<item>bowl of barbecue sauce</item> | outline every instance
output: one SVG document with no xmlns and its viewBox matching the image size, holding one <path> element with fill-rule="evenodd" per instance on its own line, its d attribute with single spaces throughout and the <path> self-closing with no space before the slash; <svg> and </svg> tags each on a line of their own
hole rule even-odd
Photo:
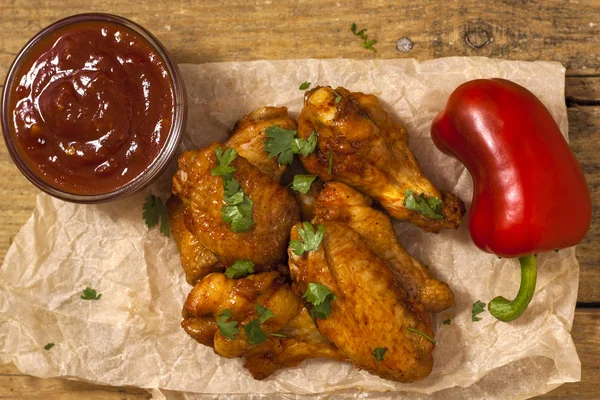
<svg viewBox="0 0 600 400">
<path fill-rule="evenodd" d="M 5 142 L 13 160 L 24 175 L 41 190 L 64 200 L 82 203 L 96 203 L 124 197 L 145 187 L 161 173 L 173 157 L 184 132 L 187 112 L 185 89 L 177 67 L 170 59 L 165 49 L 155 37 L 142 27 L 129 20 L 109 14 L 80 14 L 58 21 L 40 32 L 26 44 L 13 63 L 6 78 L 2 100 L 2 126 Z"/>
</svg>

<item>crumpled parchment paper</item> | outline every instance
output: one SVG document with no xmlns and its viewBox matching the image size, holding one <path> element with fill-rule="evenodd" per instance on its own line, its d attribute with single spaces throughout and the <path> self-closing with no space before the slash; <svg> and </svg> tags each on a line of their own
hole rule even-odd
<svg viewBox="0 0 600 400">
<path fill-rule="evenodd" d="M 486 312 L 480 322 L 471 321 L 472 304 L 478 300 L 485 302 L 500 294 L 512 298 L 517 291 L 520 273 L 517 260 L 501 259 L 477 250 L 470 241 L 465 221 L 459 230 L 430 235 L 402 221 L 395 224 L 400 239 L 409 252 L 428 265 L 436 276 L 448 282 L 456 294 L 456 306 L 433 317 L 436 333 L 435 368 L 429 377 L 418 383 L 404 384 L 383 380 L 347 363 L 311 359 L 294 368 L 283 370 L 263 381 L 254 381 L 238 359 L 224 359 L 189 338 L 179 326 L 181 307 L 190 288 L 185 282 L 174 240 L 146 227 L 141 216 L 144 197 L 150 192 L 168 198 L 175 160 L 168 171 L 146 191 L 124 200 L 98 205 L 74 205 L 40 194 L 33 214 L 12 243 L 0 272 L 0 363 L 14 362 L 21 371 L 40 377 L 66 377 L 104 384 L 138 386 L 152 390 L 156 398 L 188 399 L 253 397 L 315 398 L 315 394 L 375 398 L 494 399 L 525 398 L 546 392 L 563 383 L 580 380 L 580 364 L 570 333 L 578 288 L 578 265 L 573 248 L 541 255 L 536 295 L 526 313 L 514 323 L 500 323 Z M 376 94 L 390 113 L 408 127 L 411 147 L 424 170 L 438 187 L 457 193 L 469 206 L 472 193 L 471 177 L 457 161 L 438 152 L 428 136 L 433 116 L 443 108 L 451 91 L 470 78 L 503 77 L 523 85 L 538 95 L 567 135 L 567 118 L 564 97 L 564 69 L 559 63 L 506 61 L 481 58 L 446 58 L 419 63 L 413 60 L 354 61 L 341 59 L 239 62 L 181 66 L 189 97 L 189 122 L 181 150 L 207 145 L 214 140 L 222 141 L 237 119 L 263 105 L 286 105 L 295 117 L 301 111 L 303 92 L 297 88 L 304 81 Z M 85 301 L 79 297 L 86 285 L 103 294 L 99 301 Z M 43 350 L 49 342 L 56 343 L 51 350 Z M 450 317 L 451 325 L 441 323 Z"/>
</svg>

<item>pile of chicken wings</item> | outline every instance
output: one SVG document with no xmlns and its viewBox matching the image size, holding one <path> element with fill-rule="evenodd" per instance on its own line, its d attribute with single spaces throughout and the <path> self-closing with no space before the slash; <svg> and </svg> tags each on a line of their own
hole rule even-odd
<svg viewBox="0 0 600 400">
<path fill-rule="evenodd" d="M 295 366 L 307 358 L 326 358 L 347 362 L 387 379 L 410 383 L 425 378 L 433 367 L 434 334 L 429 314 L 439 312 L 453 305 L 454 294 L 447 284 L 436 279 L 428 268 L 405 251 L 398 241 L 390 217 L 407 221 L 429 232 L 458 228 L 464 213 L 464 204 L 454 194 L 439 191 L 424 175 L 409 147 L 407 130 L 387 114 L 373 95 L 351 92 L 343 88 L 318 87 L 305 93 L 304 106 L 296 122 L 283 107 L 263 107 L 238 121 L 226 142 L 183 153 L 178 160 L 179 169 L 173 178 L 173 194 L 167 204 L 171 227 L 181 255 L 181 262 L 188 283 L 193 287 L 184 305 L 182 326 L 191 337 L 223 357 L 243 357 L 245 366 L 256 379 L 264 379 L 280 368 Z M 288 166 L 264 149 L 272 126 L 295 132 L 299 139 L 317 139 L 316 145 L 310 154 L 296 156 L 298 167 L 317 177 L 305 194 L 300 194 L 283 185 Z M 228 182 L 215 171 L 220 161 L 216 153 L 235 148 L 237 155 L 230 164 L 230 174 L 251 206 L 252 227 L 244 231 L 234 231 L 222 216 Z M 433 216 L 406 206 L 409 193 L 421 199 L 436 199 L 439 215 Z M 306 231 L 311 225 L 319 241 L 306 251 L 293 251 L 289 242 L 306 240 Z M 252 263 L 252 272 L 239 277 L 224 272 L 239 260 Z M 318 310 L 309 292 L 316 288 L 326 288 L 327 300 Z"/>
</svg>

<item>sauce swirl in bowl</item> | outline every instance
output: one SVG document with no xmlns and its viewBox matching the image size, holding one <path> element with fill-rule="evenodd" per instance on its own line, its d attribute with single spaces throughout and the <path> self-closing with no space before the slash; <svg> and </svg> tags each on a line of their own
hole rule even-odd
<svg viewBox="0 0 600 400">
<path fill-rule="evenodd" d="M 5 140 L 13 158 L 23 173 L 41 189 L 66 200 L 85 202 L 104 201 L 134 192 L 149 183 L 166 166 L 182 136 L 185 122 L 185 92 L 178 71 L 158 41 L 142 28 L 123 18 L 104 14 L 85 14 L 71 17 L 58 22 L 42 31 L 27 44 L 15 61 L 7 78 L 2 109 Z"/>
</svg>

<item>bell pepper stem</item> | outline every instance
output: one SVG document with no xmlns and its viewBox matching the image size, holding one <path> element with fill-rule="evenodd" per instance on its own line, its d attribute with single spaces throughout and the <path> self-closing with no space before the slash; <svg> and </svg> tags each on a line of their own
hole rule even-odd
<svg viewBox="0 0 600 400">
<path fill-rule="evenodd" d="M 496 297 L 489 303 L 488 308 L 491 314 L 500 321 L 508 322 L 514 320 L 524 313 L 533 297 L 536 285 L 537 271 L 537 255 L 527 255 L 519 258 L 521 269 L 521 281 L 519 290 L 514 300 L 510 301 L 501 296 Z"/>
</svg>

